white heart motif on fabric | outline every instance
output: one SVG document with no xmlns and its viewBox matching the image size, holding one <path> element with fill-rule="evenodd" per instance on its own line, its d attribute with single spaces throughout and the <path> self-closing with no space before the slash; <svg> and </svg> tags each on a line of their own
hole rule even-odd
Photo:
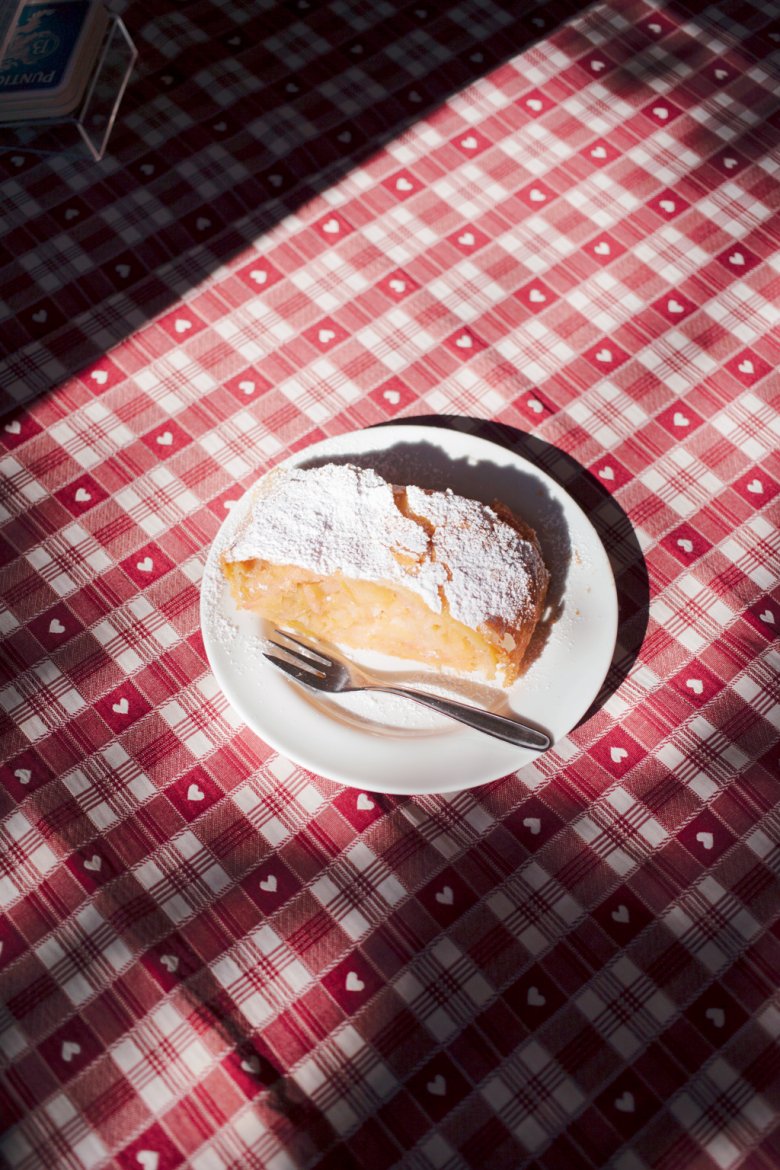
<svg viewBox="0 0 780 1170">
<path fill-rule="evenodd" d="M 755 370 L 754 364 L 748 359 L 744 359 L 737 367 L 740 372 L 747 374 L 753 374 Z"/>
<path fill-rule="evenodd" d="M 413 90 L 408 93 L 408 98 L 412 103 L 418 104 L 422 102 L 422 97 L 418 92 Z"/>
<path fill-rule="evenodd" d="M 618 1111 L 625 1113 L 633 1113 L 635 1110 L 635 1100 L 633 1094 L 626 1090 L 619 1098 L 616 1098 L 614 1104 Z"/>
<path fill-rule="evenodd" d="M 171 975 L 177 971 L 179 964 L 179 960 L 178 956 L 167 953 L 162 955 L 160 961 L 162 965 Z"/>
<path fill-rule="evenodd" d="M 458 348 L 467 349 L 472 348 L 473 344 L 472 338 L 468 334 L 463 334 L 456 339 L 455 343 Z"/>
<path fill-rule="evenodd" d="M 599 477 L 605 480 L 610 481 L 614 481 L 615 475 L 613 468 L 609 466 L 599 469 L 598 473 Z"/>
<path fill-rule="evenodd" d="M 724 167 L 728 170 L 735 168 L 738 164 L 737 159 L 730 157 L 725 157 L 723 161 Z"/>
<path fill-rule="evenodd" d="M 542 202 L 546 200 L 546 195 L 540 189 L 536 188 L 532 188 L 529 194 L 529 199 L 533 202 Z"/>
<path fill-rule="evenodd" d="M 658 106 L 657 107 L 653 107 L 652 112 L 655 116 L 662 120 L 666 120 L 669 116 L 669 111 L 666 107 Z"/>
<path fill-rule="evenodd" d="M 23 156 L 13 155 L 10 160 L 13 166 L 17 168 L 24 166 L 25 159 Z"/>
<path fill-rule="evenodd" d="M 129 704 L 127 698 L 123 697 L 116 703 L 112 704 L 112 709 L 116 714 L 126 715 L 129 711 Z"/>
<path fill-rule="evenodd" d="M 174 325 L 175 331 L 179 334 L 187 333 L 193 326 L 191 320 L 181 318 L 176 320 Z"/>
<path fill-rule="evenodd" d="M 458 241 L 461 245 L 470 247 L 474 245 L 476 241 L 472 232 L 466 232 L 458 237 Z"/>
<path fill-rule="evenodd" d="M 254 391 L 256 387 L 254 382 L 249 380 L 244 380 L 238 383 L 238 388 L 246 395 L 251 395 Z"/>
<path fill-rule="evenodd" d="M 693 550 L 693 543 L 689 539 L 685 538 L 678 538 L 677 545 L 685 552 L 690 554 Z"/>
<path fill-rule="evenodd" d="M 102 859 L 98 854 L 93 854 L 91 858 L 85 859 L 83 863 L 84 868 L 92 872 L 99 872 L 102 866 Z"/>
<path fill-rule="evenodd" d="M 21 423 L 17 420 L 12 420 L 12 421 L 4 425 L 4 430 L 10 434 L 17 435 L 21 433 Z"/>
<path fill-rule="evenodd" d="M 151 557 L 147 555 L 140 561 L 136 563 L 136 569 L 145 573 L 150 573 L 153 571 L 154 563 Z"/>
<path fill-rule="evenodd" d="M 337 338 L 333 330 L 323 328 L 318 331 L 318 340 L 323 344 L 328 344 Z"/>
<path fill-rule="evenodd" d="M 728 72 L 722 69 L 715 68 L 714 73 L 715 79 L 719 81 L 724 80 L 728 78 Z"/>
<path fill-rule="evenodd" d="M 358 811 L 372 811 L 375 807 L 375 803 L 366 793 L 360 792 L 356 799 L 356 807 Z"/>
<path fill-rule="evenodd" d="M 401 177 L 397 179 L 395 186 L 398 191 L 409 192 L 413 190 L 413 184 L 408 179 Z"/>
<path fill-rule="evenodd" d="M 79 503 L 87 503 L 91 501 L 92 497 L 90 493 L 83 487 L 79 487 L 75 493 L 74 496 L 75 501 Z"/>
<path fill-rule="evenodd" d="M 345 144 L 351 143 L 352 136 L 350 131 L 343 131 L 337 136 L 339 141 Z"/>
<path fill-rule="evenodd" d="M 18 779 L 20 783 L 24 785 L 28 784 L 31 778 L 32 774 L 30 769 L 19 768 L 14 771 L 14 776 Z"/>
<path fill-rule="evenodd" d="M 49 628 L 49 633 L 54 634 L 61 634 L 65 632 L 65 627 L 59 619 L 55 618 L 50 621 Z"/>
<path fill-rule="evenodd" d="M 269 176 L 269 182 L 273 187 L 278 188 L 283 184 L 284 180 L 282 175 L 277 174 L 273 174 Z"/>
<path fill-rule="evenodd" d="M 619 763 L 628 758 L 628 751 L 622 747 L 612 747 L 610 750 L 610 754 L 611 760 L 615 763 Z"/>
<path fill-rule="evenodd" d="M 625 904 L 621 904 L 611 912 L 611 917 L 616 923 L 626 924 L 630 921 L 630 916 L 628 908 Z"/>
<path fill-rule="evenodd" d="M 541 828 L 541 822 L 539 818 L 535 817 L 528 817 L 523 820 L 524 827 L 528 828 L 532 836 L 539 835 Z"/>
<path fill-rule="evenodd" d="M 611 255 L 611 250 L 610 245 L 605 241 L 599 241 L 594 247 L 594 253 L 598 255 Z"/>
<path fill-rule="evenodd" d="M 261 1070 L 261 1066 L 259 1058 L 255 1055 L 252 1055 L 241 1060 L 240 1065 L 241 1069 L 249 1074 L 257 1076 Z"/>
<path fill-rule="evenodd" d="M 723 1028 L 725 1024 L 725 1012 L 722 1008 L 716 1007 L 710 1007 L 705 1012 L 705 1017 L 718 1029 Z"/>
<path fill-rule="evenodd" d="M 468 150 L 473 150 L 477 148 L 479 144 L 477 139 L 472 135 L 470 135 L 460 141 L 461 147 Z"/>
<path fill-rule="evenodd" d="M 590 64 L 591 69 L 595 72 L 599 72 L 606 67 L 605 63 L 601 60 L 592 60 Z"/>
<path fill-rule="evenodd" d="M 300 87 L 296 83 L 292 82 L 288 82 L 285 87 L 285 92 L 292 94 L 296 94 L 300 92 Z"/>
<path fill-rule="evenodd" d="M 93 370 L 90 375 L 91 379 L 100 385 L 105 385 L 108 380 L 108 373 L 103 370 Z"/>
<path fill-rule="evenodd" d="M 208 218 L 204 217 L 199 217 L 196 221 L 196 229 L 201 231 L 205 230 L 211 226 L 211 222 Z"/>
<path fill-rule="evenodd" d="M 532 303 L 545 303 L 547 299 L 540 289 L 532 288 L 529 293 L 529 301 Z"/>
<path fill-rule="evenodd" d="M 266 283 L 268 274 L 266 270 L 256 269 L 250 270 L 250 278 L 256 283 L 260 285 Z"/>
<path fill-rule="evenodd" d="M 767 609 L 759 615 L 760 620 L 766 624 L 775 625 L 775 619 L 773 613 Z"/>
<path fill-rule="evenodd" d="M 136 1160 L 144 1170 L 158 1170 L 159 1164 L 159 1152 L 147 1149 L 141 1149 L 136 1155 Z"/>
<path fill-rule="evenodd" d="M 699 696 L 703 694 L 704 686 L 702 680 L 697 678 L 690 678 L 686 680 L 686 687 Z"/>
<path fill-rule="evenodd" d="M 214 124 L 213 129 L 218 132 L 221 133 L 227 130 L 227 123 L 223 121 L 220 121 Z"/>
<path fill-rule="evenodd" d="M 436 892 L 435 899 L 440 904 L 450 906 L 454 904 L 454 893 L 452 889 L 449 885 L 445 885 L 441 890 Z"/>
<path fill-rule="evenodd" d="M 668 311 L 675 314 L 680 314 L 684 312 L 684 306 L 675 299 L 668 299 L 667 306 Z"/>
<path fill-rule="evenodd" d="M 690 426 L 690 419 L 680 412 L 675 412 L 673 416 L 673 425 L 679 428 L 684 428 Z"/>
<path fill-rule="evenodd" d="M 397 390 L 388 389 L 383 392 L 384 399 L 391 405 L 398 405 L 401 398 L 400 394 Z"/>
<path fill-rule="evenodd" d="M 591 156 L 597 159 L 607 159 L 607 153 L 606 149 L 602 146 L 595 146 L 591 151 Z"/>
<path fill-rule="evenodd" d="M 274 874 L 270 874 L 265 878 L 260 880 L 259 887 L 263 892 L 276 893 L 278 888 L 278 884 L 276 876 Z"/>
<path fill-rule="evenodd" d="M 610 363 L 613 359 L 613 354 L 609 349 L 601 348 L 595 355 L 596 360 L 602 363 Z"/>
<path fill-rule="evenodd" d="M 735 266 L 745 266 L 745 258 L 743 254 L 739 252 L 734 252 L 728 256 L 729 263 Z"/>
<path fill-rule="evenodd" d="M 122 279 L 126 279 L 130 274 L 131 270 L 129 265 L 123 263 L 115 265 L 115 271 Z"/>
<path fill-rule="evenodd" d="M 47 310 L 40 310 L 32 314 L 32 320 L 37 323 L 41 324 L 46 322 L 48 318 Z"/>
<path fill-rule="evenodd" d="M 543 413 L 544 408 L 542 403 L 537 398 L 531 398 L 527 400 L 527 407 L 537 414 Z"/>
<path fill-rule="evenodd" d="M 223 507 L 226 511 L 230 511 L 234 505 L 238 501 L 229 499 L 224 501 L 223 502 Z"/>
<path fill-rule="evenodd" d="M 152 164 L 146 163 L 140 165 L 140 172 L 146 176 L 150 176 L 155 173 L 155 168 Z"/>
<path fill-rule="evenodd" d="M 663 31 L 662 26 L 656 23 L 650 23 L 648 26 L 648 30 L 656 35 L 658 35 Z"/>
<path fill-rule="evenodd" d="M 527 996 L 527 1002 L 529 1006 L 540 1007 L 546 1004 L 546 998 L 539 990 L 536 986 L 532 986 L 528 989 Z"/>
<path fill-rule="evenodd" d="M 187 792 L 187 799 L 192 802 L 199 802 L 205 799 L 205 793 L 194 783 L 189 785 Z"/>
<path fill-rule="evenodd" d="M 438 1096 L 444 1096 L 446 1093 L 446 1079 L 442 1074 L 438 1074 L 435 1078 L 426 1085 L 427 1090 L 431 1095 Z"/>
<path fill-rule="evenodd" d="M 354 971 L 349 971 L 346 976 L 345 983 L 346 990 L 350 992 L 359 992 L 365 989 L 365 984 Z"/>
<path fill-rule="evenodd" d="M 747 491 L 753 494 L 763 494 L 763 486 L 761 481 L 757 479 L 754 479 L 747 484 Z"/>
<path fill-rule="evenodd" d="M 676 204 L 670 200 L 664 199 L 659 202 L 659 205 L 662 210 L 670 214 L 676 210 Z"/>
<path fill-rule="evenodd" d="M 527 106 L 534 111 L 537 112 L 541 111 L 543 108 L 543 102 L 536 98 L 529 98 L 526 102 Z"/>
<path fill-rule="evenodd" d="M 328 234 L 338 234 L 340 231 L 340 225 L 338 220 L 331 218 L 323 223 L 323 231 Z"/>
<path fill-rule="evenodd" d="M 61 1057 L 64 1062 L 69 1063 L 82 1052 L 79 1042 L 66 1040 L 62 1042 L 61 1051 Z"/>
<path fill-rule="evenodd" d="M 173 434 L 169 431 L 165 431 L 156 437 L 156 442 L 162 446 L 171 446 L 173 442 Z"/>
<path fill-rule="evenodd" d="M 407 287 L 406 282 L 398 278 L 392 278 L 388 283 L 390 289 L 399 294 L 405 292 Z"/>
<path fill-rule="evenodd" d="M 712 833 L 708 831 L 699 831 L 696 835 L 696 839 L 702 846 L 706 850 L 712 850 L 714 843 L 714 837 Z"/>
</svg>

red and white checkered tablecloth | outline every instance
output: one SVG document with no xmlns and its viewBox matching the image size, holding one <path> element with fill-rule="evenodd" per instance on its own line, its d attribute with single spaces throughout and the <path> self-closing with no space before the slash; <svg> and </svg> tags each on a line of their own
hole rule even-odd
<svg viewBox="0 0 780 1170">
<path fill-rule="evenodd" d="M 0 152 L 0 324 L 3 709 L 0 787 L 0 1164 L 15 1170 L 469 1170 L 778 1170 L 778 1061 L 778 702 L 780 422 L 779 21 L 770 1 L 513 5 L 510 0 L 274 2 L 138 0 L 124 13 L 141 57 L 103 163 Z M 622 637 L 605 703 L 551 752 L 515 774 L 463 794 L 402 799 L 347 790 L 292 765 L 240 725 L 209 672 L 198 627 L 199 582 L 207 550 L 229 504 L 270 464 L 319 438 L 393 419 L 443 415 L 533 455 L 587 507 L 616 567 Z"/>
</svg>

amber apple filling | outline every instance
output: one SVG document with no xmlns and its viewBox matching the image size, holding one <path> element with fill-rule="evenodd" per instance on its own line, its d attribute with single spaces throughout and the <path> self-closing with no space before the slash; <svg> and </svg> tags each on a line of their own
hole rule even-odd
<svg viewBox="0 0 780 1170">
<path fill-rule="evenodd" d="M 373 650 L 389 655 L 464 672 L 478 672 L 493 680 L 498 665 L 512 681 L 518 670 L 512 671 L 512 636 L 502 636 L 486 627 L 483 632 L 471 629 L 445 612 L 433 614 L 420 597 L 402 587 L 348 578 L 339 573 L 319 577 L 297 566 L 271 565 L 258 559 L 224 566 L 237 605 L 256 611 L 270 623 L 352 648 Z"/>
</svg>

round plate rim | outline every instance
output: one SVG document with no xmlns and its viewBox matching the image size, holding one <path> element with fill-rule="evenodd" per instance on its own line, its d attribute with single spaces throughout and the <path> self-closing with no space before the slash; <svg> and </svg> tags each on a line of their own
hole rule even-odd
<svg viewBox="0 0 780 1170">
<path fill-rule="evenodd" d="M 208 663 L 222 692 L 244 723 L 275 751 L 305 769 L 332 781 L 364 791 L 406 796 L 465 791 L 517 771 L 539 756 L 526 749 L 518 749 L 463 726 L 445 735 L 407 738 L 372 734 L 339 722 L 307 705 L 316 725 L 325 720 L 342 734 L 372 741 L 376 751 L 386 755 L 389 743 L 405 745 L 401 754 L 412 757 L 422 744 L 434 741 L 457 741 L 459 757 L 469 760 L 476 754 L 487 754 L 488 761 L 470 775 L 433 783 L 426 775 L 419 784 L 395 784 L 386 777 L 379 780 L 363 767 L 324 768 L 316 753 L 307 752 L 303 736 L 300 744 L 277 732 L 273 725 L 257 719 L 256 711 L 247 707 L 228 672 L 223 667 L 218 643 L 211 628 L 212 615 L 204 589 L 200 592 L 200 623 Z M 589 554 L 601 557 L 599 588 L 606 587 L 610 624 L 603 632 L 610 651 L 603 656 L 603 669 L 589 678 L 588 697 L 566 732 L 557 737 L 551 749 L 575 728 L 599 692 L 611 665 L 617 635 L 618 615 L 617 592 L 609 559 L 600 537 L 585 513 L 565 489 L 528 457 L 481 436 L 449 428 L 412 422 L 386 424 L 339 434 L 306 446 L 273 466 L 294 466 L 323 455 L 335 457 L 353 441 L 364 442 L 363 452 L 383 451 L 403 441 L 432 442 L 450 456 L 450 447 L 465 444 L 488 457 L 491 451 L 502 456 L 502 464 L 518 464 L 543 482 L 555 495 L 562 496 L 589 533 L 592 544 Z M 203 574 L 214 571 L 215 550 L 237 521 L 241 506 L 262 476 L 244 493 L 225 518 L 211 544 Z M 300 690 L 295 684 L 283 678 L 285 687 Z M 270 663 L 267 668 L 274 676 L 282 677 Z M 380 437 L 393 438 L 393 442 L 372 442 Z"/>
</svg>

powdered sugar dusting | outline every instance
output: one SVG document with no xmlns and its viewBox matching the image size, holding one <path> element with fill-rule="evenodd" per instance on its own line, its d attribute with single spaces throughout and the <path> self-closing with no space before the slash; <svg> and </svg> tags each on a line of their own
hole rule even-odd
<svg viewBox="0 0 780 1170">
<path fill-rule="evenodd" d="M 418 594 L 433 612 L 441 612 L 443 592 L 452 616 L 475 630 L 484 622 L 499 619 L 512 626 L 533 612 L 532 598 L 546 585 L 546 571 L 537 545 L 525 539 L 489 506 L 454 494 L 408 487 L 398 500 L 392 486 L 373 470 L 348 465 L 328 464 L 307 469 L 279 468 L 264 478 L 238 533 L 223 555 L 232 562 L 257 558 L 279 564 L 292 564 L 323 575 L 339 572 L 347 577 L 398 584 Z"/>
<path fill-rule="evenodd" d="M 216 539 L 210 555 L 205 565 L 201 581 L 201 605 L 202 613 L 207 614 L 213 633 L 220 643 L 227 647 L 234 641 L 238 632 L 238 626 L 226 616 L 223 602 L 228 596 L 227 585 L 219 563 L 220 555 L 229 542 L 227 533 L 223 530 Z"/>
<path fill-rule="evenodd" d="M 436 560 L 448 566 L 448 578 L 443 588 L 451 616 L 472 628 L 492 619 L 502 620 L 512 625 L 533 613 L 532 596 L 538 596 L 546 585 L 547 574 L 537 545 L 524 539 L 489 506 L 447 492 L 427 492 L 415 487 L 408 487 L 407 500 L 412 512 L 435 526 L 433 549 Z"/>
</svg>

